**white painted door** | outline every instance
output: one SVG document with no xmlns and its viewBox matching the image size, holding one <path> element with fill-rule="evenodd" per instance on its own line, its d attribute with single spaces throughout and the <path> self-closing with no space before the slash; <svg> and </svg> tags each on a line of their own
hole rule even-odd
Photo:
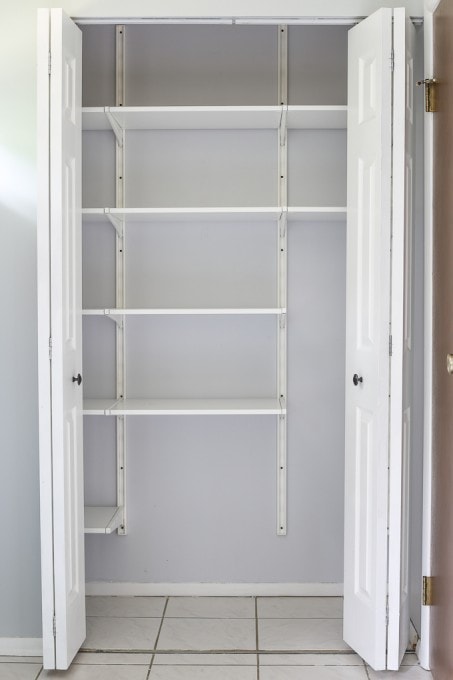
<svg viewBox="0 0 453 680">
<path fill-rule="evenodd" d="M 397 670 L 406 650 L 409 637 L 409 503 L 412 385 L 412 358 L 413 214 L 413 166 L 414 113 L 413 104 L 415 28 L 403 9 L 394 9 L 394 53 L 393 114 L 392 259 L 392 295 L 391 330 L 392 336 L 390 424 L 389 529 L 389 611 L 387 657 L 387 669 Z"/>
<path fill-rule="evenodd" d="M 404 380 L 404 299 L 410 300 L 410 275 L 404 259 L 410 244 L 410 178 L 405 169 L 405 98 L 411 101 L 412 80 L 407 82 L 404 10 L 381 9 L 352 29 L 349 36 L 348 119 L 348 193 L 346 411 L 345 518 L 344 639 L 376 670 L 398 668 L 401 650 L 408 641 L 407 600 L 407 497 L 409 440 L 407 423 L 403 426 L 403 415 L 407 419 L 406 401 L 411 387 Z"/>
<path fill-rule="evenodd" d="M 82 392 L 79 375 L 82 367 L 81 323 L 81 32 L 60 9 L 39 10 L 38 25 L 38 82 L 39 162 L 40 190 L 38 214 L 40 424 L 40 463 L 44 668 L 67 669 L 85 637 L 84 512 L 83 503 Z"/>
</svg>

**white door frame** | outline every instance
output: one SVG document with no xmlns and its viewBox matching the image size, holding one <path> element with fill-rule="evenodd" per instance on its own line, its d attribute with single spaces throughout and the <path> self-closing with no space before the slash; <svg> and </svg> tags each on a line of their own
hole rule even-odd
<svg viewBox="0 0 453 680">
<path fill-rule="evenodd" d="M 425 167 L 424 188 L 424 296 L 424 432 L 423 455 L 423 527 L 422 550 L 422 575 L 431 576 L 432 469 L 432 338 L 433 288 L 432 284 L 433 266 L 433 138 L 433 114 L 424 114 L 424 157 Z M 441 0 L 425 0 L 424 23 L 424 66 L 426 79 L 433 77 L 433 14 Z M 430 646 L 430 608 L 421 605 L 421 624 L 420 639 L 417 649 L 418 657 L 423 668 L 430 670 L 429 650 Z"/>
<path fill-rule="evenodd" d="M 425 333 L 424 354 L 424 451 L 423 474 L 423 542 L 422 573 L 430 576 L 431 560 L 431 523 L 432 425 L 431 421 L 432 409 L 432 372 L 431 368 L 432 350 L 432 172 L 432 116 L 425 116 L 425 253 L 424 304 L 425 310 L 424 329 Z M 424 19 L 424 31 L 425 71 L 426 77 L 432 77 L 433 47 L 432 33 L 433 13 L 440 0 L 425 0 Z M 160 16 L 158 10 L 153 17 L 147 17 L 148 8 L 144 2 L 136 2 L 127 16 L 137 22 L 157 20 L 170 17 L 177 21 L 190 20 L 186 13 L 183 17 L 179 8 L 165 7 Z M 118 23 L 123 21 L 120 17 L 112 18 L 112 14 L 100 6 L 99 2 L 93 1 L 91 8 L 84 7 L 84 16 L 78 15 L 75 2 L 71 13 L 75 22 L 82 23 Z M 417 650 L 421 664 L 425 668 L 429 669 L 430 622 L 429 608 L 421 606 L 421 639 Z M 324 24 L 328 15 L 328 9 L 321 11 L 313 6 L 308 9 L 299 23 Z M 335 7 L 335 16 L 339 19 L 328 22 L 342 24 L 349 20 L 353 22 L 356 17 L 351 12 L 349 6 L 346 11 L 341 7 Z M 406 6 L 409 13 L 418 15 L 418 2 L 403 0 L 399 3 L 392 3 Z M 238 5 L 233 15 L 247 21 L 247 13 Z M 297 23 L 292 12 L 287 18 L 279 14 L 279 22 Z M 274 22 L 274 14 L 264 9 L 260 16 Z M 44 383 L 47 379 L 45 374 L 48 369 L 47 362 L 42 362 L 41 370 Z M 49 427 L 44 427 L 42 436 L 47 439 Z M 45 405 L 41 400 L 40 407 L 41 413 Z M 46 282 L 41 280 L 41 286 L 45 287 Z M 62 0 L 63 7 L 69 4 Z M 372 9 L 368 8 L 367 14 L 371 13 Z M 45 206 L 41 205 L 41 210 L 45 210 Z"/>
</svg>

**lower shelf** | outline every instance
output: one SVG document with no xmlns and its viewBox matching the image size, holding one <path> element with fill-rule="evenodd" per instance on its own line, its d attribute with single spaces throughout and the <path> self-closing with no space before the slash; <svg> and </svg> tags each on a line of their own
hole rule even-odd
<svg viewBox="0 0 453 680">
<path fill-rule="evenodd" d="M 282 415 L 286 413 L 285 405 L 277 398 L 239 399 L 129 399 L 119 400 L 97 399 L 88 399 L 84 401 L 84 415 L 111 415 L 115 416 L 130 415 L 273 415 Z"/>
<path fill-rule="evenodd" d="M 85 507 L 85 534 L 111 534 L 120 526 L 122 519 L 122 507 L 108 507 L 102 506 L 100 507 Z"/>
</svg>

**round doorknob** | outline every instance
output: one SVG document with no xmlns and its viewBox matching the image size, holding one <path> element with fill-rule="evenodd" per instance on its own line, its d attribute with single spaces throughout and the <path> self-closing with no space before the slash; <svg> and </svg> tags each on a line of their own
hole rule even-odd
<svg viewBox="0 0 453 680">
<path fill-rule="evenodd" d="M 72 377 L 72 381 L 73 383 L 76 382 L 78 386 L 80 386 L 82 382 L 82 377 L 80 373 L 78 373 L 77 377 Z"/>
<path fill-rule="evenodd" d="M 359 383 L 363 383 L 363 377 L 357 375 L 359 374 L 354 374 L 353 379 L 353 383 L 356 387 Z"/>
</svg>

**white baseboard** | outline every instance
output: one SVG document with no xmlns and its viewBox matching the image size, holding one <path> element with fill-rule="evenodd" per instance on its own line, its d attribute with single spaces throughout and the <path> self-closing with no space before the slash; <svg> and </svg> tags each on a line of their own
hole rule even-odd
<svg viewBox="0 0 453 680">
<path fill-rule="evenodd" d="M 0 656 L 42 656 L 43 651 L 42 638 L 32 638 L 10 637 L 0 638 Z"/>
<path fill-rule="evenodd" d="M 137 583 L 115 582 L 86 582 L 86 595 L 123 596 L 343 596 L 343 583 L 337 583 Z"/>
</svg>

